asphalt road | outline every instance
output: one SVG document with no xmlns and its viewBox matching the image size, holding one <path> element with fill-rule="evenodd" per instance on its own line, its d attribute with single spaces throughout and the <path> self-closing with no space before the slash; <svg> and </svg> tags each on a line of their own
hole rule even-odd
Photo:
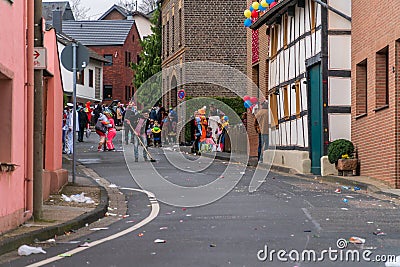
<svg viewBox="0 0 400 267">
<path fill-rule="evenodd" d="M 228 194 L 216 201 L 199 207 L 185 208 L 168 205 L 158 201 L 160 212 L 156 218 L 142 227 L 123 236 L 89 248 L 83 251 L 50 263 L 47 266 L 248 266 L 384 266 L 384 263 L 372 262 L 368 263 L 362 259 L 362 253 L 370 251 L 369 258 L 374 260 L 376 255 L 399 255 L 400 241 L 400 216 L 397 205 L 390 199 L 378 199 L 362 191 L 354 191 L 343 189 L 341 195 L 334 192 L 341 185 L 321 183 L 316 179 L 306 179 L 288 175 L 270 172 L 266 180 L 257 191 L 249 194 L 248 187 L 255 169 L 247 166 L 244 176 Z M 150 182 L 154 174 L 152 166 L 169 182 L 188 187 L 203 186 L 217 179 L 230 180 L 229 176 L 223 174 L 229 163 L 217 160 L 201 171 L 196 171 L 196 166 L 201 169 L 201 163 L 193 161 L 190 168 L 177 168 L 170 164 L 161 149 L 150 149 L 157 162 L 153 163 L 146 162 L 130 163 L 128 169 L 121 144 L 120 131 L 115 141 L 117 152 L 97 152 L 97 136 L 93 133 L 90 139 L 78 144 L 78 161 L 121 188 L 140 188 L 131 176 L 146 174 Z M 150 215 L 151 208 L 149 198 L 143 193 L 126 189 L 120 189 L 126 196 L 129 217 L 111 225 L 107 230 L 98 231 L 80 239 L 84 240 L 89 238 L 92 242 L 122 231 Z M 339 253 L 331 252 L 331 258 L 338 254 L 338 259 L 330 260 L 328 252 L 324 253 L 324 261 L 313 262 L 309 260 L 297 262 L 290 260 L 297 257 L 296 251 L 301 259 L 303 250 L 315 250 L 318 259 L 323 250 L 338 250 L 337 240 L 343 238 L 347 240 L 352 236 L 364 238 L 366 242 L 362 245 L 350 244 Z M 23 257 L 5 266 L 23 266 L 64 253 L 76 248 L 76 244 L 64 244 L 46 249 L 47 253 Z M 267 245 L 269 256 L 271 251 L 285 250 L 288 254 L 280 256 L 288 262 L 278 261 L 277 251 L 263 262 L 258 258 L 266 255 L 259 250 L 264 250 Z M 352 250 L 360 255 L 360 262 L 346 262 L 346 252 Z M 169 149 L 168 152 L 182 155 L 186 158 L 196 160 L 198 156 L 192 156 Z M 240 172 L 244 165 L 236 164 L 232 167 L 233 172 Z M 128 160 L 131 156 L 132 144 L 125 148 Z M 191 198 L 190 193 L 183 196 L 178 193 L 175 198 Z M 374 235 L 375 230 L 385 232 L 385 236 Z M 155 243 L 155 239 L 163 239 L 166 243 Z M 170 192 L 164 196 L 169 197 L 174 192 Z"/>
</svg>

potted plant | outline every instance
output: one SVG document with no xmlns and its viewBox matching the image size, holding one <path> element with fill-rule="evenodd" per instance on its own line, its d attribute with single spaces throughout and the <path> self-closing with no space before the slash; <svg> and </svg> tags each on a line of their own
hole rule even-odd
<svg viewBox="0 0 400 267">
<path fill-rule="evenodd" d="M 335 164 L 336 168 L 339 172 L 347 172 L 351 171 L 352 172 L 357 169 L 358 159 L 354 158 L 354 146 L 352 142 L 348 140 L 344 139 L 339 139 L 332 142 L 328 147 L 328 158 L 330 163 Z"/>
</svg>

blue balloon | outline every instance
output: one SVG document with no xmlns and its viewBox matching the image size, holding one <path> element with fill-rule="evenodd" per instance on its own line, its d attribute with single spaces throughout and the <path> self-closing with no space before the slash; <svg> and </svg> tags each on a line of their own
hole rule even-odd
<svg viewBox="0 0 400 267">
<path fill-rule="evenodd" d="M 264 7 L 261 5 L 259 5 L 259 11 L 265 11 L 266 9 L 266 7 Z"/>
<path fill-rule="evenodd" d="M 249 9 L 251 12 L 255 9 L 251 6 L 250 5 Z"/>
<path fill-rule="evenodd" d="M 244 26 L 246 27 L 250 27 L 252 24 L 252 22 L 250 18 L 247 18 L 244 22 Z"/>
<path fill-rule="evenodd" d="M 251 101 L 249 100 L 248 100 L 244 102 L 244 107 L 247 109 L 251 107 L 252 105 Z"/>
<path fill-rule="evenodd" d="M 267 3 L 270 4 L 276 0 L 266 0 Z"/>
</svg>

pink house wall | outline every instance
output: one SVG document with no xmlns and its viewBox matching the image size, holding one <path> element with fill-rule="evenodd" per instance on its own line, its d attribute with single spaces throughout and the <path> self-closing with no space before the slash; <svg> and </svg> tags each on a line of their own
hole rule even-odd
<svg viewBox="0 0 400 267">
<path fill-rule="evenodd" d="M 46 105 L 45 124 L 45 139 L 44 170 L 45 168 L 43 179 L 43 198 L 47 199 L 49 194 L 57 192 L 58 190 L 68 182 L 68 175 L 67 171 L 62 169 L 62 126 L 63 104 L 63 91 L 58 52 L 56 34 L 55 29 L 51 29 L 45 32 L 44 37 L 44 44 L 47 50 L 47 71 L 54 75 L 51 77 L 46 77 L 44 83 L 47 97 L 45 105 Z"/>
<path fill-rule="evenodd" d="M 26 136 L 27 128 L 27 92 L 25 84 L 26 80 L 26 52 L 25 48 L 26 18 L 26 1 L 15 1 L 13 4 L 8 1 L 0 1 L 0 95 L 0 106 L 4 108 L 0 114 L 0 120 L 2 123 L 2 131 L 0 131 L 0 162 L 12 163 L 18 165 L 15 171 L 7 172 L 0 172 L 0 233 L 17 226 L 29 218 L 29 216 L 24 216 L 27 204 L 26 193 L 25 178 L 29 178 L 26 170 L 28 157 L 26 148 L 29 137 Z"/>
<path fill-rule="evenodd" d="M 17 169 L 10 171 L 0 171 L 0 234 L 17 227 L 32 217 L 32 161 L 33 157 L 32 146 L 33 135 L 32 130 L 33 111 L 29 111 L 32 107 L 33 83 L 32 76 L 33 39 L 32 32 L 33 24 L 33 1 L 15 1 L 11 3 L 6 0 L 0 0 L 0 105 L 3 109 L 0 113 L 1 128 L 0 135 L 0 163 L 15 164 Z M 44 79 L 47 85 L 45 119 L 45 146 L 43 184 L 43 198 L 46 199 L 50 193 L 57 191 L 67 182 L 67 172 L 62 169 L 62 156 L 61 145 L 62 133 L 61 129 L 62 119 L 62 105 L 63 95 L 61 77 L 58 58 L 57 44 L 54 30 L 46 31 L 44 43 L 47 49 L 48 63 L 47 71 L 53 75 Z M 30 14 L 31 22 L 28 18 L 28 10 L 31 10 Z M 25 35 L 27 31 L 31 37 L 27 39 Z"/>
</svg>

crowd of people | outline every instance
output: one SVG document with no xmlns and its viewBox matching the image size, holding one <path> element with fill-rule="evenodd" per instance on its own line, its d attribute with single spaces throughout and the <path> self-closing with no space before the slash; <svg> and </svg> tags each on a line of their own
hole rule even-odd
<svg viewBox="0 0 400 267">
<path fill-rule="evenodd" d="M 115 147 L 113 141 L 116 135 L 116 126 L 123 126 L 124 132 L 122 141 L 126 144 L 134 143 L 134 152 L 135 160 L 138 161 L 139 155 L 139 145 L 147 147 L 151 146 L 160 147 L 164 144 L 176 144 L 178 140 L 177 135 L 177 129 L 178 117 L 176 111 L 171 108 L 166 109 L 160 105 L 157 105 L 148 110 L 139 111 L 134 101 L 130 101 L 126 107 L 120 103 L 112 109 L 101 103 L 96 103 L 92 106 L 90 102 L 77 104 L 76 110 L 77 118 L 75 131 L 78 133 L 78 142 L 84 142 L 84 136 L 89 137 L 91 130 L 90 125 L 94 126 L 96 134 L 99 136 L 98 151 L 115 151 Z M 214 103 L 211 103 L 208 110 L 205 106 L 194 113 L 192 124 L 192 151 L 197 154 L 210 151 L 224 151 L 229 123 L 229 118 L 221 111 L 215 107 Z M 73 104 L 68 103 L 64 110 L 63 123 L 63 153 L 68 154 L 73 154 Z M 144 150 L 143 158 L 148 161 L 148 157 Z"/>
<path fill-rule="evenodd" d="M 206 116 L 207 110 L 206 106 L 194 112 L 193 120 L 194 136 L 194 141 L 192 147 L 192 152 L 197 154 L 201 154 L 203 152 L 220 151 L 224 151 L 229 123 L 229 118 L 223 112 L 216 108 L 214 103 L 210 103 L 209 109 L 208 116 Z"/>
</svg>

